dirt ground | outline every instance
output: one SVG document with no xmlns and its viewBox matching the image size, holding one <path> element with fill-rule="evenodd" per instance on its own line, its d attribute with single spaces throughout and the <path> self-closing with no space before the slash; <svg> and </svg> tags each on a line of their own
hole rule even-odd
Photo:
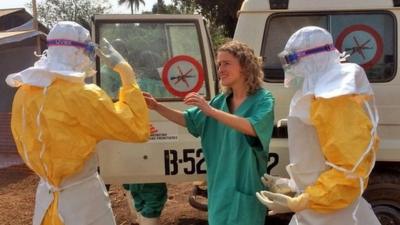
<svg viewBox="0 0 400 225">
<path fill-rule="evenodd" d="M 32 224 L 32 220 L 34 204 L 35 191 L 39 178 L 24 165 L 18 165 L 0 169 L 0 225 L 27 225 Z M 195 209 L 189 205 L 187 199 L 192 189 L 192 183 L 182 183 L 177 185 L 168 185 L 169 191 L 169 197 L 161 217 L 161 225 L 207 225 L 207 213 Z M 123 187 L 111 185 L 110 196 L 114 213 L 116 217 L 116 221 L 118 225 L 130 225 L 135 224 L 130 222 L 130 215 L 128 205 L 124 195 Z"/>
<path fill-rule="evenodd" d="M 9 167 L 0 169 L 0 225 L 28 225 L 32 224 L 35 191 L 39 178 L 24 165 L 15 165 Z M 207 225 L 207 213 L 197 210 L 190 206 L 187 200 L 189 195 L 193 188 L 192 183 L 183 183 L 175 185 L 168 184 L 168 200 L 161 216 L 161 225 Z M 129 209 L 124 193 L 123 188 L 115 185 L 111 185 L 110 196 L 114 213 L 116 217 L 116 221 L 118 225 L 133 225 L 136 223 L 131 223 Z M 279 218 L 269 218 L 266 225 L 281 225 L 288 223 Z"/>
</svg>

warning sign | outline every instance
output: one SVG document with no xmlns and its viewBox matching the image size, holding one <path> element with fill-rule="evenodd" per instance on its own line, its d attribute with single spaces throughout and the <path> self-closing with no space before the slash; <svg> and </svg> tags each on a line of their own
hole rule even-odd
<svg viewBox="0 0 400 225">
<path fill-rule="evenodd" d="M 179 97 L 183 97 L 191 92 L 198 92 L 201 88 L 203 84 L 204 80 L 204 72 L 201 65 L 197 60 L 190 56 L 186 55 L 180 55 L 172 58 L 168 61 L 163 68 L 162 75 L 162 80 L 167 90 L 172 94 Z"/>
<path fill-rule="evenodd" d="M 346 51 L 347 54 L 350 54 L 349 61 L 356 63 L 360 65 L 365 69 L 369 69 L 377 63 L 381 57 L 383 53 L 383 43 L 382 39 L 380 35 L 376 30 L 369 26 L 362 24 L 356 24 L 358 25 L 353 25 L 346 28 L 341 32 L 337 38 L 336 43 L 336 48 L 342 51 Z"/>
</svg>

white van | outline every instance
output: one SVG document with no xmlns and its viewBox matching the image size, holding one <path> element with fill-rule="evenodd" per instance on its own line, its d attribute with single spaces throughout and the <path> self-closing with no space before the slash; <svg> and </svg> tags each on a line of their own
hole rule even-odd
<svg viewBox="0 0 400 225">
<path fill-rule="evenodd" d="M 275 113 L 276 122 L 287 117 L 290 100 L 293 94 L 291 90 L 283 87 L 283 71 L 276 54 L 282 51 L 290 35 L 302 27 L 312 25 L 325 28 L 332 34 L 336 48 L 341 52 L 346 51 L 350 56 L 347 60 L 361 65 L 365 70 L 374 90 L 380 119 L 378 131 L 381 141 L 376 164 L 370 179 L 368 188 L 364 194 L 366 198 L 372 205 L 382 224 L 400 224 L 400 90 L 400 75 L 398 71 L 399 60 L 398 55 L 399 37 L 400 1 L 384 0 L 377 1 L 373 0 L 283 0 L 247 0 L 243 4 L 239 13 L 234 39 L 247 43 L 263 58 L 264 80 L 266 81 L 264 87 L 271 91 L 276 98 Z M 287 130 L 284 123 L 276 131 L 270 145 L 270 152 L 277 153 L 271 160 L 279 164 L 271 170 L 272 174 L 281 174 L 288 160 L 287 153 Z"/>
<path fill-rule="evenodd" d="M 290 35 L 303 26 L 313 25 L 323 27 L 332 33 L 337 48 L 350 54 L 348 61 L 360 64 L 366 71 L 375 93 L 377 105 L 380 117 L 378 133 L 381 139 L 381 143 L 376 165 L 369 182 L 365 195 L 383 225 L 400 224 L 400 137 L 400 75 L 397 75 L 399 38 L 398 31 L 398 21 L 400 17 L 400 1 L 394 0 L 268 0 L 245 0 L 238 14 L 238 20 L 234 39 L 247 43 L 263 58 L 264 80 L 264 87 L 271 91 L 276 99 L 275 111 L 276 125 L 270 147 L 269 172 L 274 175 L 287 176 L 284 167 L 288 164 L 287 132 L 285 123 L 278 122 L 287 117 L 289 104 L 293 91 L 283 87 L 283 73 L 277 55 L 283 48 Z M 97 43 L 103 36 L 111 41 L 119 38 L 126 42 L 128 47 L 126 58 L 135 68 L 138 73 L 139 80 L 148 76 L 150 69 L 154 73 L 148 81 L 139 81 L 142 88 L 156 96 L 159 100 L 176 108 L 185 109 L 180 98 L 188 91 L 198 91 L 209 100 L 218 92 L 214 56 L 205 24 L 201 16 L 165 15 L 95 15 L 94 20 L 94 32 Z M 192 137 L 184 128 L 167 121 L 155 112 L 151 112 L 152 125 L 157 130 L 147 144 L 130 144 L 113 141 L 104 141 L 98 145 L 99 150 L 100 170 L 105 181 L 110 183 L 149 182 L 177 182 L 204 179 L 206 167 L 202 154 L 199 140 Z M 160 56 L 146 61 L 141 55 L 141 50 L 149 50 Z M 106 89 L 101 66 L 97 64 L 99 73 L 96 82 Z M 176 77 L 191 74 L 187 76 L 186 83 Z"/>
</svg>

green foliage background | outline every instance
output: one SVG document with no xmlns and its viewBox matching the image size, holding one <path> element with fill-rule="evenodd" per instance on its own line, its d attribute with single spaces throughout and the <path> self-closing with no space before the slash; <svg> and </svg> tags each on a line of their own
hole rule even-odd
<svg viewBox="0 0 400 225">
<path fill-rule="evenodd" d="M 153 5 L 152 11 L 142 13 L 167 14 L 200 14 L 204 16 L 207 22 L 214 48 L 218 48 L 223 43 L 233 37 L 234 31 L 237 21 L 237 13 L 241 5 L 244 0 L 172 0 L 172 4 L 166 5 L 164 0 L 157 0 L 157 3 Z M 75 21 L 82 25 L 90 31 L 91 17 L 96 14 L 100 14 L 109 13 L 111 6 L 109 1 L 117 1 L 121 5 L 125 5 L 131 9 L 131 13 L 134 13 L 133 6 L 137 10 L 140 5 L 146 2 L 142 0 L 100 0 L 96 1 L 86 0 L 46 0 L 39 3 L 37 7 L 39 21 L 51 28 L 56 22 L 64 20 Z M 135 41 L 139 44 L 149 36 L 144 35 L 143 37 Z M 155 46 L 145 46 L 151 49 Z M 28 7 L 32 8 L 32 4 L 28 4 Z M 154 35 L 158 35 L 156 32 Z"/>
<path fill-rule="evenodd" d="M 80 24 L 86 28 L 86 29 L 90 30 L 90 25 L 91 17 L 96 14 L 102 14 L 107 12 L 111 7 L 107 0 L 99 0 L 95 1 L 87 0 L 47 0 L 37 4 L 37 8 L 38 20 L 43 24 L 50 28 L 59 21 L 74 21 Z M 29 2 L 28 7 L 32 9 L 32 4 Z"/>
</svg>

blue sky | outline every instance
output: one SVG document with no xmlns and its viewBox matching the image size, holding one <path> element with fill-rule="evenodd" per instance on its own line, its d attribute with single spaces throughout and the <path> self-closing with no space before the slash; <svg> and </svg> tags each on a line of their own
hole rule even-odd
<svg viewBox="0 0 400 225">
<path fill-rule="evenodd" d="M 31 0 L 0 0 L 0 9 L 9 8 L 20 8 L 25 7 L 25 5 L 29 2 L 31 2 Z M 112 6 L 112 10 L 111 8 L 112 13 L 130 13 L 130 9 L 127 4 L 126 6 L 125 4 L 121 6 L 118 5 L 118 0 L 108 0 L 108 1 Z M 145 0 L 145 6 L 141 5 L 140 6 L 139 10 L 142 11 L 151 11 L 152 7 L 157 1 L 158 0 Z M 167 4 L 171 4 L 171 0 L 165 0 L 166 5 Z M 42 0 L 36 0 L 37 3 L 44 1 Z"/>
</svg>

